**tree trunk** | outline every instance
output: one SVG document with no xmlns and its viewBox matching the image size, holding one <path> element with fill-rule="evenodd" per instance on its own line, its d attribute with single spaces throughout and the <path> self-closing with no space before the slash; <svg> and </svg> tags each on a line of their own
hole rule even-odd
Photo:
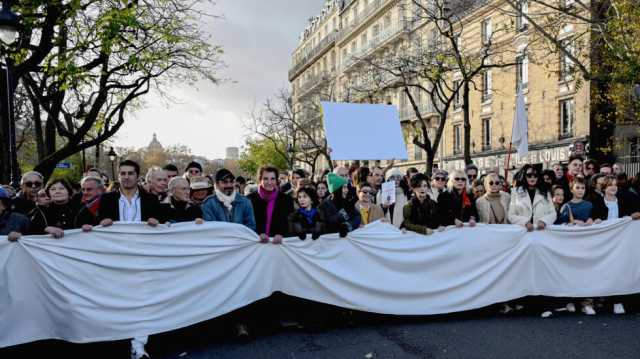
<svg viewBox="0 0 640 359">
<path fill-rule="evenodd" d="M 471 127 L 470 123 L 469 102 L 469 82 L 464 80 L 463 85 L 463 109 L 464 131 L 464 161 L 466 165 L 470 164 L 472 163 L 471 156 Z"/>
</svg>

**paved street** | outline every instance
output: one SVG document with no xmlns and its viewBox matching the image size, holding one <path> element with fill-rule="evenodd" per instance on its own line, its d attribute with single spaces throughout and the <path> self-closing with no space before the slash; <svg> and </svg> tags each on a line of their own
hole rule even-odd
<svg viewBox="0 0 640 359">
<path fill-rule="evenodd" d="M 227 340 L 210 343 L 200 347 L 176 347 L 171 354 L 160 356 L 164 359 L 183 358 L 413 358 L 579 358 L 640 358 L 640 315 L 634 314 L 619 316 L 604 314 L 593 317 L 575 314 L 568 314 L 549 319 L 542 319 L 534 315 L 504 316 L 476 312 L 468 314 L 453 316 L 422 318 L 382 318 L 350 328 L 337 328 L 311 334 L 295 330 L 260 336 L 246 343 Z"/>
</svg>

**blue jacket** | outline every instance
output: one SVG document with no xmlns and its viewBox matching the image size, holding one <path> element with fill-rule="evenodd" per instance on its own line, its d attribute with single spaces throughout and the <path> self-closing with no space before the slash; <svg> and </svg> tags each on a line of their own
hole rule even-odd
<svg viewBox="0 0 640 359">
<path fill-rule="evenodd" d="M 9 233 L 14 231 L 23 234 L 28 234 L 28 228 L 30 224 L 30 220 L 24 215 L 19 213 L 6 211 L 0 215 L 0 235 L 8 235 Z"/>
<path fill-rule="evenodd" d="M 253 210 L 251 202 L 244 196 L 237 194 L 232 204 L 232 209 L 231 214 L 220 200 L 214 195 L 208 197 L 201 206 L 203 214 L 204 220 L 209 221 L 230 222 L 239 224 L 243 224 L 254 231 L 256 230 L 256 224 Z"/>
</svg>

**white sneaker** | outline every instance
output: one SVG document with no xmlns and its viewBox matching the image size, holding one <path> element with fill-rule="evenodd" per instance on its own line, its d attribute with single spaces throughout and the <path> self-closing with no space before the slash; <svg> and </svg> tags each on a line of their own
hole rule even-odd
<svg viewBox="0 0 640 359">
<path fill-rule="evenodd" d="M 131 359 L 140 359 L 145 357 L 148 358 L 150 357 L 148 353 L 145 350 L 145 345 L 147 344 L 148 340 L 148 336 L 146 337 L 137 337 L 132 339 L 131 342 Z"/>
<path fill-rule="evenodd" d="M 613 307 L 613 310 L 615 314 L 625 314 L 626 312 L 624 307 L 622 303 L 615 303 Z"/>
<path fill-rule="evenodd" d="M 553 316 L 553 313 L 550 311 L 546 311 L 541 314 L 542 319 L 543 318 L 549 318 Z"/>
<path fill-rule="evenodd" d="M 503 304 L 499 312 L 502 314 L 507 314 L 513 311 L 513 309 L 507 304 Z"/>
<path fill-rule="evenodd" d="M 596 311 L 594 310 L 593 305 L 589 304 L 586 304 L 582 306 L 582 312 L 587 315 L 596 315 Z"/>
<path fill-rule="evenodd" d="M 576 312 L 576 308 L 574 303 L 568 303 L 565 308 L 566 308 L 567 311 L 572 313 Z"/>
</svg>

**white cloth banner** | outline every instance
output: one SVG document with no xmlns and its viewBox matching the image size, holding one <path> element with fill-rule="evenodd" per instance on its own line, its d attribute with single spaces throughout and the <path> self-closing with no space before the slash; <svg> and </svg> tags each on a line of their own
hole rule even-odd
<svg viewBox="0 0 640 359">
<path fill-rule="evenodd" d="M 153 228 L 138 224 L 120 224 L 86 233 L 69 230 L 61 241 L 43 237 L 25 237 L 15 244 L 0 237 L 0 347 L 49 338 L 78 342 L 118 340 L 173 330 L 216 317 L 270 295 L 275 291 L 347 308 L 379 313 L 417 315 L 447 313 L 468 310 L 529 295 L 574 296 L 578 297 L 620 295 L 640 292 L 640 241 L 638 237 L 640 222 L 624 219 L 588 227 L 554 226 L 547 230 L 528 233 L 521 227 L 510 225 L 480 225 L 475 228 L 452 229 L 429 236 L 401 232 L 391 225 L 376 222 L 341 239 L 334 235 L 326 235 L 317 240 L 286 239 L 284 245 L 260 244 L 256 235 L 244 226 L 212 222 L 201 225 L 187 224 Z"/>
</svg>

